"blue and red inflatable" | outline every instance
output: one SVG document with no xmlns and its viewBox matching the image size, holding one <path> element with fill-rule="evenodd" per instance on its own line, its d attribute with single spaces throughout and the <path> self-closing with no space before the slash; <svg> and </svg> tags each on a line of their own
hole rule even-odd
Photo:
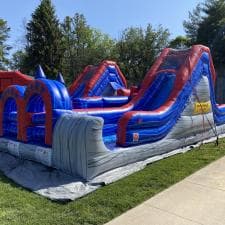
<svg viewBox="0 0 225 225">
<path fill-rule="evenodd" d="M 46 78 L 41 68 L 36 71 L 35 79 L 27 78 L 22 83 L 17 81 L 3 82 L 0 75 L 0 79 L 2 90 L 0 101 L 0 134 L 4 139 L 4 144 L 6 139 L 13 140 L 15 148 L 20 149 L 15 143 L 24 143 L 20 151 L 21 155 L 27 143 L 37 146 L 44 145 L 49 147 L 51 159 L 47 164 L 71 174 L 77 174 L 88 180 L 106 171 L 180 148 L 190 145 L 199 141 L 225 133 L 225 106 L 216 104 L 214 90 L 216 76 L 209 48 L 201 45 L 196 45 L 184 50 L 164 49 L 147 74 L 139 88 L 133 87 L 131 91 L 128 90 L 125 78 L 116 63 L 109 61 L 104 61 L 98 66 L 88 66 L 67 90 L 61 75 L 55 80 L 50 80 Z M 32 160 L 40 161 L 40 157 L 36 158 L 37 152 Z M 10 144 L 10 152 L 14 151 Z"/>
</svg>

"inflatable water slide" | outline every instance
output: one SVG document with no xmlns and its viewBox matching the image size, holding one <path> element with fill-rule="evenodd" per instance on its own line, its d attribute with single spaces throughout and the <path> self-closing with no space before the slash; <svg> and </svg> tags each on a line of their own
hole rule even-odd
<svg viewBox="0 0 225 225">
<path fill-rule="evenodd" d="M 126 102 L 117 107 L 105 107 L 101 96 L 101 102 L 100 107 L 80 108 L 73 107 L 74 99 L 84 96 L 87 105 L 92 104 L 99 92 L 100 87 L 93 89 L 93 83 L 89 83 L 89 91 L 85 88 L 87 78 L 92 76 L 95 67 L 89 67 L 85 69 L 86 78 L 81 75 L 75 83 L 68 90 L 60 80 L 50 80 L 43 76 L 37 77 L 26 87 L 18 85 L 8 87 L 2 94 L 0 101 L 0 149 L 14 155 L 42 163 L 71 175 L 80 177 L 84 180 L 90 181 L 101 174 L 123 166 L 157 156 L 215 137 L 225 133 L 225 106 L 216 104 L 214 90 L 216 76 L 209 48 L 201 45 L 195 45 L 185 50 L 164 49 L 161 54 L 147 73 L 137 94 L 132 98 L 128 98 Z M 97 85 L 102 76 L 99 72 L 94 81 Z M 122 79 L 116 82 L 120 86 L 127 87 Z M 108 88 L 104 89 L 101 95 L 108 92 Z M 111 66 L 105 73 L 111 74 Z M 109 82 L 115 82 L 114 78 Z M 102 68 L 109 66 L 105 64 Z"/>
</svg>

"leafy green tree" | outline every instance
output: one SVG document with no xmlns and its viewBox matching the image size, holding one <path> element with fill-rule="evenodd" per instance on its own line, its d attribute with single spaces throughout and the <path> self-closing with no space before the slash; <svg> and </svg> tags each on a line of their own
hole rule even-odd
<svg viewBox="0 0 225 225">
<path fill-rule="evenodd" d="M 32 19 L 28 22 L 27 27 L 27 33 L 26 37 L 28 43 L 26 47 L 27 57 L 26 61 L 27 65 L 26 67 L 31 71 L 35 68 L 37 64 L 41 64 L 46 73 L 52 78 L 60 70 L 62 65 L 63 51 L 62 32 L 60 28 L 59 22 L 56 16 L 54 8 L 50 0 L 42 0 L 40 4 L 36 9 L 32 15 Z"/>
<path fill-rule="evenodd" d="M 188 37 L 184 36 L 177 36 L 177 37 L 171 40 L 169 44 L 169 47 L 176 49 L 182 49 L 190 47 L 191 43 L 190 39 Z"/>
<path fill-rule="evenodd" d="M 27 54 L 26 51 L 23 50 L 19 50 L 15 52 L 12 55 L 10 64 L 10 68 L 14 70 L 18 70 L 22 72 L 26 73 L 27 69 L 26 67 L 25 67 L 27 63 L 26 61 L 28 57 L 27 58 Z"/>
<path fill-rule="evenodd" d="M 114 53 L 116 41 L 109 37 L 109 35 L 105 34 L 100 31 L 96 29 L 92 28 L 92 34 L 89 46 L 88 53 L 89 51 L 88 58 L 88 62 L 94 64 L 95 64 L 105 59 L 108 59 L 115 58 L 115 51 Z"/>
<path fill-rule="evenodd" d="M 113 50 L 114 42 L 108 35 L 103 34 L 99 31 L 90 27 L 87 23 L 86 19 L 85 19 L 84 15 L 76 13 L 73 18 L 67 16 L 62 24 L 63 36 L 65 50 L 64 54 L 63 65 L 63 72 L 67 82 L 71 82 L 83 69 L 86 65 L 91 64 L 96 64 L 105 59 L 109 58 Z"/>
<path fill-rule="evenodd" d="M 4 20 L 0 18 L 0 70 L 4 70 L 5 69 L 9 62 L 7 58 L 8 53 L 11 48 L 6 42 L 9 37 L 9 33 L 10 29 L 7 25 L 7 22 Z"/>
<path fill-rule="evenodd" d="M 157 56 L 166 45 L 167 47 L 168 43 L 169 33 L 167 29 L 163 29 L 160 25 L 156 30 L 149 24 L 145 30 L 141 28 L 135 27 L 128 28 L 124 30 L 121 37 L 116 46 L 118 55 L 117 60 L 121 68 L 127 77 L 130 84 L 136 84 L 142 80 L 148 70 L 154 62 Z"/>
<path fill-rule="evenodd" d="M 76 16 L 72 17 L 67 16 L 64 20 L 63 25 L 62 23 L 63 37 L 65 50 L 64 53 L 63 66 L 64 64 L 63 71 L 65 76 L 66 73 L 66 80 L 67 80 L 71 81 L 73 76 L 81 70 L 81 67 L 84 63 L 85 51 L 88 41 L 91 37 L 91 30 L 89 26 L 87 24 L 86 20 L 83 15 L 77 14 L 74 15 Z"/>
</svg>

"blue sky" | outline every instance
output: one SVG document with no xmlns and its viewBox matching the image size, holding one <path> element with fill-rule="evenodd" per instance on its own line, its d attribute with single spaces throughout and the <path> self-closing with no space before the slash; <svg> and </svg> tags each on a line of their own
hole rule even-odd
<svg viewBox="0 0 225 225">
<path fill-rule="evenodd" d="M 71 16 L 78 12 L 84 14 L 87 20 L 89 25 L 98 29 L 114 38 L 118 38 L 124 28 L 131 26 L 140 26 L 145 27 L 149 22 L 155 27 L 160 24 L 165 28 L 170 30 L 172 37 L 184 34 L 182 23 L 188 16 L 188 11 L 192 10 L 200 1 L 198 0 L 141 0 L 115 0 L 111 1 L 103 0 L 52 0 L 59 18 L 61 21 L 67 15 Z M 31 18 L 31 14 L 40 2 L 40 0 L 0 0 L 0 17 L 8 21 L 8 24 L 11 28 L 11 37 L 9 42 L 15 48 L 20 46 L 21 36 L 24 34 L 23 21 L 27 21 Z"/>
</svg>

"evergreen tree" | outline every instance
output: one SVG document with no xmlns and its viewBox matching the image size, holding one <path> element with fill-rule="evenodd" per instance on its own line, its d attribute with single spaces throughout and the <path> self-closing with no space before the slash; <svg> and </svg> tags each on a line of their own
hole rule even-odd
<svg viewBox="0 0 225 225">
<path fill-rule="evenodd" d="M 198 32 L 197 41 L 206 45 L 211 48 L 212 53 L 214 61 L 217 66 L 221 65 L 225 63 L 225 13 L 224 15 L 225 9 L 225 1 L 223 0 L 207 0 L 203 6 L 202 10 L 205 15 L 202 21 L 199 26 Z"/>
<path fill-rule="evenodd" d="M 54 77 L 61 68 L 62 65 L 63 51 L 62 32 L 59 25 L 59 22 L 56 16 L 54 8 L 50 0 L 42 0 L 40 4 L 36 9 L 32 15 L 32 19 L 27 25 L 27 33 L 26 37 L 28 43 L 26 47 L 27 56 L 26 61 L 27 66 L 31 71 L 38 65 L 36 64 L 41 64 L 44 70 L 49 77 Z"/>
<path fill-rule="evenodd" d="M 193 44 L 197 43 L 198 34 L 198 30 L 201 22 L 202 22 L 202 5 L 200 2 L 192 12 L 189 12 L 189 19 L 184 21 L 183 23 L 184 29 L 187 35 L 187 37 L 190 41 L 191 44 Z"/>
<path fill-rule="evenodd" d="M 10 50 L 10 46 L 6 44 L 6 40 L 8 39 L 9 35 L 10 28 L 7 26 L 7 22 L 4 20 L 0 18 L 0 70 L 4 70 L 8 64 L 9 62 L 7 58 L 8 52 Z"/>
<path fill-rule="evenodd" d="M 184 27 L 188 37 L 190 37 L 193 44 L 202 44 L 210 47 L 213 57 L 215 64 L 219 66 L 225 63 L 225 13 L 224 15 L 225 9 L 225 0 L 206 0 L 205 2 L 195 8 L 189 17 L 189 21 L 184 21 Z"/>
</svg>

